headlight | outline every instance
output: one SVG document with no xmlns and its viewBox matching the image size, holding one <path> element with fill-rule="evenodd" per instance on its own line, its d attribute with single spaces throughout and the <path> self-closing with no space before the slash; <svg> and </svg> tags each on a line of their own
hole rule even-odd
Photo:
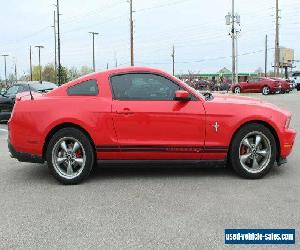
<svg viewBox="0 0 300 250">
<path fill-rule="evenodd" d="M 291 120 L 291 117 L 287 117 L 285 125 L 285 128 L 289 128 Z"/>
</svg>

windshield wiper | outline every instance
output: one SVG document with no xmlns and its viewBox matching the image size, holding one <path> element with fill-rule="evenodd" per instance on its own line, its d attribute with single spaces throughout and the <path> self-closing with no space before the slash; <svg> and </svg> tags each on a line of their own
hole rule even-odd
<svg viewBox="0 0 300 250">
<path fill-rule="evenodd" d="M 53 90 L 53 88 L 48 88 L 50 89 L 37 90 L 37 92 L 41 93 L 45 93 L 45 92 Z"/>
</svg>

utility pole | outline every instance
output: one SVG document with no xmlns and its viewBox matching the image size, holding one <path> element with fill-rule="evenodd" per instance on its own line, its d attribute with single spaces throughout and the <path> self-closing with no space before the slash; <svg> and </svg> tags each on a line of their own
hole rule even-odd
<svg viewBox="0 0 300 250">
<path fill-rule="evenodd" d="M 279 0 L 276 0 L 276 28 L 275 33 L 276 31 L 275 40 L 275 60 L 274 69 L 275 77 L 278 77 L 279 73 L 280 64 L 279 59 L 280 59 L 279 42 Z"/>
<path fill-rule="evenodd" d="M 131 66 L 134 66 L 134 45 L 133 40 L 134 42 L 134 35 L 133 37 L 134 32 L 133 27 L 133 5 L 132 1 L 134 0 L 129 0 L 130 2 L 130 43 L 131 51 L 130 49 L 131 61 Z"/>
<path fill-rule="evenodd" d="M 236 78 L 236 67 L 235 62 L 236 64 L 235 55 L 236 57 L 235 52 L 236 52 L 235 49 L 235 15 L 234 17 L 235 6 L 234 1 L 236 0 L 232 0 L 232 17 L 231 15 L 232 21 L 232 26 L 231 30 L 232 38 L 232 83 L 234 84 L 236 81 L 235 76 Z"/>
<path fill-rule="evenodd" d="M 58 85 L 60 85 L 62 84 L 61 69 L 61 52 L 60 35 L 60 19 L 59 4 L 59 0 L 57 0 L 57 5 L 56 3 L 57 11 L 57 33 L 58 31 L 57 36 L 57 46 L 58 52 L 57 50 L 58 56 Z"/>
<path fill-rule="evenodd" d="M 172 57 L 172 71 L 174 77 L 175 75 L 175 49 L 174 45 L 173 45 L 171 57 Z"/>
<path fill-rule="evenodd" d="M 93 53 L 93 72 L 95 72 L 95 46 L 94 39 L 95 35 L 96 35 L 100 34 L 96 32 L 90 32 L 88 33 L 92 34 L 92 39 Z"/>
<path fill-rule="evenodd" d="M 268 35 L 266 35 L 265 38 L 265 77 L 267 77 L 267 67 L 268 53 Z"/>
<path fill-rule="evenodd" d="M 7 78 L 7 68 L 6 64 L 7 66 L 6 61 L 6 57 L 10 55 L 4 54 L 2 55 L 0 55 L 4 57 L 4 67 L 5 79 L 6 87 L 8 87 Z"/>
<path fill-rule="evenodd" d="M 236 46 L 237 42 L 236 42 L 238 34 L 241 31 L 236 28 L 236 24 L 240 25 L 240 16 L 237 14 L 235 14 L 235 0 L 232 0 L 232 8 L 231 13 L 228 13 L 225 18 L 226 18 L 226 25 L 231 26 L 231 30 L 229 33 L 230 37 L 231 35 L 232 43 L 232 83 L 234 84 L 236 81 L 237 75 L 236 71 L 237 67 L 237 58 L 236 60 L 237 54 L 237 50 Z"/>
<path fill-rule="evenodd" d="M 33 79 L 32 72 L 32 54 L 31 45 L 30 47 L 30 55 L 29 53 L 30 61 L 30 81 L 34 80 Z"/>
<path fill-rule="evenodd" d="M 56 11 L 54 11 L 54 22 L 52 28 L 53 26 L 54 32 L 54 58 L 55 60 L 54 59 L 55 77 L 55 82 L 57 82 L 57 49 L 56 34 Z"/>
<path fill-rule="evenodd" d="M 41 84 L 42 82 L 42 76 L 41 61 L 41 56 L 40 52 L 41 48 L 44 48 L 44 46 L 39 45 L 34 47 L 38 48 L 39 52 L 39 80 Z"/>
</svg>

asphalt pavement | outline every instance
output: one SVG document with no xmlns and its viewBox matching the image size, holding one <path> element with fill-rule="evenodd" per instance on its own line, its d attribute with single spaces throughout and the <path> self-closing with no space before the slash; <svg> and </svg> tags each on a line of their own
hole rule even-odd
<svg viewBox="0 0 300 250">
<path fill-rule="evenodd" d="M 286 165 L 274 168 L 263 180 L 243 180 L 228 169 L 206 169 L 190 166 L 176 167 L 144 168 L 137 166 L 106 168 L 99 166 L 83 184 L 74 186 L 65 186 L 60 184 L 51 177 L 45 165 L 22 163 L 10 158 L 7 148 L 7 125 L 0 124 L 0 249 L 17 248 L 41 249 L 46 248 L 77 249 L 89 248 L 108 249 L 221 249 L 225 248 L 224 241 L 224 228 L 296 228 L 296 244 L 288 249 L 299 249 L 300 211 L 300 140 L 298 135 L 295 148 Z M 290 94 L 266 96 L 255 94 L 251 96 L 262 98 L 289 110 L 293 113 L 292 127 L 300 132 L 300 93 L 294 92 Z M 284 249 L 283 245 L 276 249 Z"/>
</svg>

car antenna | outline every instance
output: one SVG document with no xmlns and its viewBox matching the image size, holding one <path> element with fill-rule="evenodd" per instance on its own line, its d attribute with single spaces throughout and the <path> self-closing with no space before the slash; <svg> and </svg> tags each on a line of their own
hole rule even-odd
<svg viewBox="0 0 300 250">
<path fill-rule="evenodd" d="M 30 85 L 28 83 L 29 93 L 30 91 L 31 100 L 34 100 L 31 89 Z"/>
</svg>

